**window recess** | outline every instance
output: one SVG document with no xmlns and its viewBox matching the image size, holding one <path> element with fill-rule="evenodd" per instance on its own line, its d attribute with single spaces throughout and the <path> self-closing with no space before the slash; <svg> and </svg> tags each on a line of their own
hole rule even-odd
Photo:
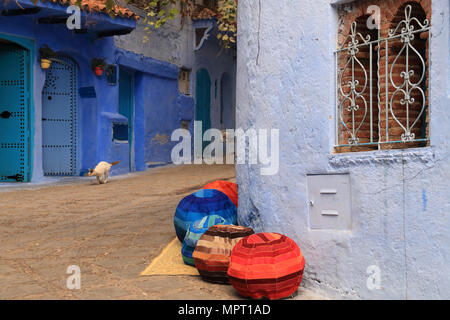
<svg viewBox="0 0 450 320">
<path fill-rule="evenodd" d="M 350 26 L 347 34 L 334 53 L 336 70 L 336 127 L 335 152 L 346 152 L 401 148 L 420 147 L 429 145 L 429 113 L 428 96 L 429 36 L 430 24 L 422 7 L 417 2 L 409 2 L 399 7 L 391 20 L 382 17 L 379 29 L 369 29 L 366 22 L 369 16 L 362 16 L 352 21 L 346 21 Z"/>
</svg>

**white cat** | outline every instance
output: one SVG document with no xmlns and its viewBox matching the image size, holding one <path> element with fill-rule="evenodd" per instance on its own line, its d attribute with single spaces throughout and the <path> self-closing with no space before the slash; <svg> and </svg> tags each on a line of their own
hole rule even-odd
<svg viewBox="0 0 450 320">
<path fill-rule="evenodd" d="M 104 161 L 100 162 L 99 162 L 95 169 L 89 169 L 88 172 L 88 176 L 96 176 L 97 180 L 97 183 L 100 184 L 107 183 L 108 181 L 108 177 L 111 167 L 120 163 L 120 161 L 115 161 L 117 162 L 110 163 Z"/>
</svg>

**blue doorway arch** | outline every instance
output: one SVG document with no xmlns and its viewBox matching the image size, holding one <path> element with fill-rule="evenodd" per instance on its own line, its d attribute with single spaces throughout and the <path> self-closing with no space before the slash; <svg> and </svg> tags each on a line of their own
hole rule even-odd
<svg viewBox="0 0 450 320">
<path fill-rule="evenodd" d="M 220 122 L 222 126 L 222 129 L 235 129 L 235 107 L 233 91 L 233 85 L 231 76 L 226 72 L 221 76 L 220 89 L 221 87 L 220 94 Z"/>
<path fill-rule="evenodd" d="M 30 116 L 31 112 L 31 99 L 30 88 L 32 87 L 31 78 L 31 54 L 30 50 L 14 42 L 13 36 L 0 35 L 0 38 L 6 39 L 0 42 L 0 151 L 0 182 L 26 182 L 30 181 L 31 173 L 31 158 L 30 151 L 31 147 L 32 129 Z"/>
<path fill-rule="evenodd" d="M 199 69 L 196 74 L 196 98 L 195 117 L 195 121 L 202 121 L 202 138 L 206 130 L 210 129 L 211 125 L 210 111 L 211 105 L 211 80 L 208 71 L 205 69 Z M 210 143 L 204 141 L 203 144 L 203 150 Z"/>
<path fill-rule="evenodd" d="M 70 57 L 59 55 L 52 63 L 47 72 L 46 78 L 42 92 L 42 145 L 43 167 L 44 175 L 51 176 L 71 176 L 77 174 L 78 134 L 78 68 L 75 62 Z"/>
</svg>

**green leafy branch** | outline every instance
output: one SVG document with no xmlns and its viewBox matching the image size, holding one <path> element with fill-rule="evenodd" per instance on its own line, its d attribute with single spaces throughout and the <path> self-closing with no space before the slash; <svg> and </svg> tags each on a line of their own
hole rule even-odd
<svg viewBox="0 0 450 320">
<path fill-rule="evenodd" d="M 152 32 L 152 29 L 158 29 L 162 27 L 167 21 L 172 20 L 180 13 L 179 9 L 174 5 L 179 1 L 175 0 L 152 0 L 143 8 L 146 13 L 146 17 L 144 21 L 145 25 L 144 29 L 147 33 L 144 37 L 143 41 L 145 42 L 149 41 L 149 36 Z"/>
<path fill-rule="evenodd" d="M 221 43 L 222 47 L 226 48 L 230 48 L 232 43 L 236 43 L 237 33 L 237 0 L 224 0 L 219 3 L 218 9 L 217 22 L 219 31 L 217 37 Z"/>
<path fill-rule="evenodd" d="M 198 8 L 194 0 L 127 0 L 132 4 L 137 6 L 143 10 L 146 14 L 144 21 L 145 26 L 144 29 L 146 33 L 143 38 L 143 42 L 148 42 L 151 34 L 154 29 L 159 29 L 169 21 L 180 15 L 181 23 L 183 27 L 186 17 L 192 18 Z M 237 6 L 238 0 L 220 0 L 215 9 L 207 8 L 214 12 L 217 19 L 218 33 L 217 37 L 220 43 L 223 48 L 230 48 L 236 42 L 237 36 Z M 113 0 L 106 0 L 106 6 L 108 9 L 108 2 Z"/>
</svg>

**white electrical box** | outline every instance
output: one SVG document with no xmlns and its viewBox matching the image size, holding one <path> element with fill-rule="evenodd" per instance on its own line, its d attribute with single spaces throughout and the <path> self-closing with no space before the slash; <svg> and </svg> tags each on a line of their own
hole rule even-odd
<svg viewBox="0 0 450 320">
<path fill-rule="evenodd" d="M 315 229 L 350 230 L 352 221 L 351 216 L 351 197 L 350 174 L 326 174 L 322 175 L 307 175 L 308 193 L 308 201 L 310 221 L 310 228 Z"/>
</svg>

